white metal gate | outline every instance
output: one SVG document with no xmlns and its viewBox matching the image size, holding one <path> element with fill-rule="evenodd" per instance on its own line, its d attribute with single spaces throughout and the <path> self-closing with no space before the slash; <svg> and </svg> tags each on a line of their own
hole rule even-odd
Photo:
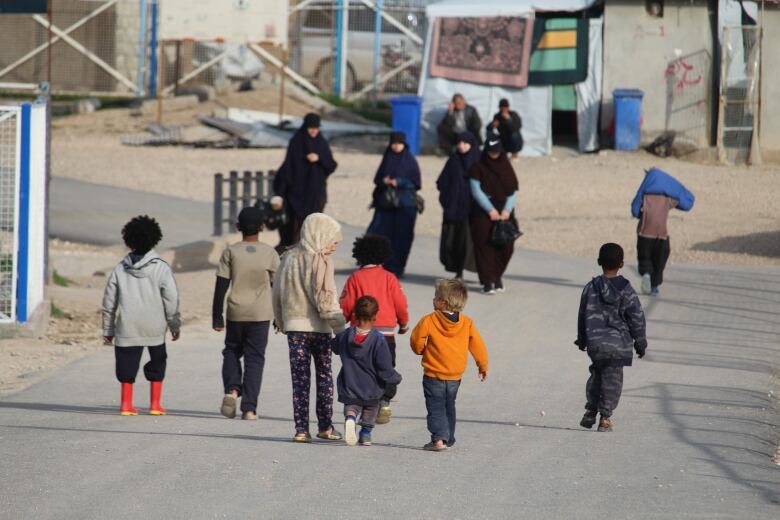
<svg viewBox="0 0 780 520">
<path fill-rule="evenodd" d="M 0 107 L 0 322 L 13 322 L 16 318 L 16 297 L 17 267 L 16 254 L 17 248 L 18 208 L 18 197 L 20 166 L 21 124 L 20 111 L 18 107 Z"/>
</svg>

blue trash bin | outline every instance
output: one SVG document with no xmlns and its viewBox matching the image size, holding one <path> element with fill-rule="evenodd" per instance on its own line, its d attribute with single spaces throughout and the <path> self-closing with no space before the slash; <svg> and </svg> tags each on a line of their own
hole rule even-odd
<svg viewBox="0 0 780 520">
<path fill-rule="evenodd" d="M 613 92 L 614 108 L 614 138 L 616 150 L 630 151 L 634 151 L 638 149 L 640 144 L 641 130 L 641 109 L 644 92 L 638 89 L 615 89 Z"/>
<path fill-rule="evenodd" d="M 392 111 L 392 130 L 406 133 L 407 142 L 410 152 L 414 155 L 418 155 L 420 147 L 420 126 L 422 102 L 422 97 L 407 95 L 393 98 L 389 100 Z"/>
</svg>

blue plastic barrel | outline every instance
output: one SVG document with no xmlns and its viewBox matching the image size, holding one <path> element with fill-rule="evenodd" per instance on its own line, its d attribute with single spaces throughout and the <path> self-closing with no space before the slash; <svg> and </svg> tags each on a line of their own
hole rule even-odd
<svg viewBox="0 0 780 520">
<path fill-rule="evenodd" d="M 392 111 L 392 130 L 406 133 L 407 145 L 411 153 L 416 156 L 419 152 L 420 144 L 420 126 L 422 102 L 422 97 L 407 95 L 393 98 L 389 100 Z"/>
<path fill-rule="evenodd" d="M 640 143 L 641 112 L 642 100 L 644 95 L 643 91 L 636 89 L 615 89 L 613 92 L 614 108 L 614 120 L 615 124 L 614 129 L 615 133 L 614 137 L 616 150 L 631 151 L 638 150 Z"/>
</svg>

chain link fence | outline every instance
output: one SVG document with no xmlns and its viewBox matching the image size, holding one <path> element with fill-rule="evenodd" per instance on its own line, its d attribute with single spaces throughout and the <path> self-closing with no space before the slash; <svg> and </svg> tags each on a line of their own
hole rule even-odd
<svg viewBox="0 0 780 520">
<path fill-rule="evenodd" d="M 134 96 L 143 94 L 151 72 L 150 62 L 154 50 L 151 45 L 153 20 L 152 11 L 147 3 L 140 0 L 51 0 L 51 32 L 47 15 L 7 15 L 0 17 L 0 32 L 3 44 L 0 48 L 0 86 L 6 89 L 30 89 L 42 81 L 49 81 L 54 91 L 61 93 Z"/>
<path fill-rule="evenodd" d="M 427 33 L 427 21 L 424 8 L 432 0 L 300 0 L 291 8 L 289 44 L 291 68 L 308 79 L 324 93 L 333 93 L 337 84 L 339 43 L 346 44 L 345 63 L 346 69 L 342 91 L 348 98 L 366 97 L 374 91 L 379 98 L 385 95 L 416 92 L 419 83 L 424 40 Z M 342 14 L 343 5 L 347 13 Z"/>
<path fill-rule="evenodd" d="M 18 160 L 17 154 L 18 118 L 18 111 L 14 108 L 0 107 L 0 322 L 12 321 L 14 317 L 15 299 L 15 233 L 17 216 L 16 200 Z"/>
<path fill-rule="evenodd" d="M 758 153 L 759 147 L 758 137 L 760 97 L 760 57 L 761 49 L 760 26 L 726 26 L 723 31 L 722 42 L 720 98 L 718 136 L 717 140 L 719 160 L 731 164 L 745 164 L 751 160 L 751 154 Z"/>
</svg>

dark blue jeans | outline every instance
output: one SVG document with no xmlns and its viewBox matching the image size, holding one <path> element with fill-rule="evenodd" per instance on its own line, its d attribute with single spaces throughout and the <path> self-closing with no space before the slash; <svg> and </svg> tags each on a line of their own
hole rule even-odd
<svg viewBox="0 0 780 520">
<path fill-rule="evenodd" d="M 423 377 L 423 385 L 427 414 L 427 425 L 433 442 L 441 440 L 451 447 L 455 442 L 456 411 L 455 403 L 461 380 L 442 380 L 427 376 Z"/>
<path fill-rule="evenodd" d="M 256 412 L 258 399 L 262 382 L 269 328 L 269 321 L 251 322 L 236 322 L 228 320 L 226 326 L 225 348 L 223 352 L 222 374 L 225 394 L 236 389 L 241 397 L 241 412 L 249 411 Z M 243 356 L 243 371 L 241 362 Z"/>
<path fill-rule="evenodd" d="M 518 132 L 512 132 L 512 133 L 501 137 L 502 145 L 507 152 L 512 153 L 516 153 L 521 151 L 523 147 L 523 140 L 521 134 Z"/>
</svg>

